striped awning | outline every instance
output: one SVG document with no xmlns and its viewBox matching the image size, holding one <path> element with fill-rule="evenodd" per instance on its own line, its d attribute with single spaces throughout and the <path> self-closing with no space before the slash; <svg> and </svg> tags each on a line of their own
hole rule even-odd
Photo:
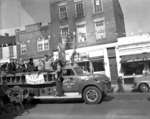
<svg viewBox="0 0 150 119">
<path fill-rule="evenodd" d="M 150 60 L 150 53 L 141 53 L 143 54 L 129 55 L 121 56 L 121 63 L 130 62 L 144 61 Z"/>
</svg>

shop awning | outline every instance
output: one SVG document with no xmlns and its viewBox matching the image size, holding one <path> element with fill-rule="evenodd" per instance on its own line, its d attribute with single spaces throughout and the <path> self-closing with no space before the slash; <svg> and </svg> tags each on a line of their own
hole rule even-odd
<svg viewBox="0 0 150 119">
<path fill-rule="evenodd" d="M 121 56 L 121 63 L 130 62 L 144 61 L 150 60 L 150 53 L 143 53 L 143 54 L 129 55 Z"/>
</svg>

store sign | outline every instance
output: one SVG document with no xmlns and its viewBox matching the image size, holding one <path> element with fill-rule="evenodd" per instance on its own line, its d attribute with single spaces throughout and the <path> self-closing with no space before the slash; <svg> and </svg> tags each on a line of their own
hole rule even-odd
<svg viewBox="0 0 150 119">
<path fill-rule="evenodd" d="M 41 84 L 45 83 L 44 76 L 45 75 L 36 73 L 34 74 L 29 74 L 25 76 L 26 78 L 26 83 L 29 84 Z"/>
</svg>

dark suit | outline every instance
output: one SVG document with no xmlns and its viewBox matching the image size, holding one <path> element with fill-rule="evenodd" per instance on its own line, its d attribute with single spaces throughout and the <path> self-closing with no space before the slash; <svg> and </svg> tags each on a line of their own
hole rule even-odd
<svg viewBox="0 0 150 119">
<path fill-rule="evenodd" d="M 64 95 L 63 86 L 63 82 L 62 71 L 62 67 L 61 66 L 57 66 L 56 74 L 57 76 L 56 82 L 56 86 L 57 96 L 63 96 Z"/>
</svg>

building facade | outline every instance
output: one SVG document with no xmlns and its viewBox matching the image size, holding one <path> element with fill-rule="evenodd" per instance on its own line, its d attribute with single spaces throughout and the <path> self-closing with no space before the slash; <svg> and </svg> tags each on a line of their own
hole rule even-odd
<svg viewBox="0 0 150 119">
<path fill-rule="evenodd" d="M 125 84 L 133 83 L 134 76 L 135 77 L 141 75 L 143 75 L 144 72 L 150 72 L 150 34 L 146 33 L 148 34 L 146 34 L 131 36 L 120 38 L 118 40 L 116 48 L 117 59 L 118 73 L 119 75 L 123 76 Z"/>
<path fill-rule="evenodd" d="M 115 43 L 117 42 L 117 38 L 125 36 L 125 32 L 124 17 L 118 0 L 57 0 L 57 2 L 54 2 L 50 4 L 51 21 L 51 28 L 52 38 L 54 42 L 54 45 L 57 47 L 59 41 L 61 40 L 62 43 L 66 43 L 66 56 L 69 60 L 73 51 L 71 49 L 75 47 L 77 48 L 77 52 L 79 53 L 79 57 L 78 60 L 80 63 L 80 65 L 86 65 L 86 60 L 89 60 L 86 58 L 80 58 L 83 57 L 89 57 L 90 61 L 91 59 L 94 65 L 98 67 L 99 71 L 104 70 L 101 72 L 104 72 L 113 81 L 111 82 L 115 82 L 118 77 L 117 71 L 116 56 Z"/>
<path fill-rule="evenodd" d="M 52 42 L 51 37 L 49 26 L 49 25 L 44 26 L 43 27 L 41 23 L 35 23 L 37 24 L 33 24 L 25 26 L 25 30 L 21 31 L 20 30 L 16 30 L 16 39 L 17 49 L 18 59 L 20 58 L 24 60 L 28 60 L 29 58 L 38 59 L 44 56 L 45 54 L 50 55 L 51 55 L 52 51 L 53 48 L 51 44 L 53 44 L 53 40 Z"/>
<path fill-rule="evenodd" d="M 51 15 L 52 31 L 54 39 L 59 39 L 61 36 L 62 40 L 68 32 L 76 32 L 76 36 L 77 42 L 78 47 L 83 46 L 89 46 L 93 45 L 111 43 L 116 42 L 118 37 L 126 36 L 125 35 L 125 30 L 124 19 L 122 11 L 118 0 L 60 0 L 62 1 L 55 2 L 51 4 Z"/>
<path fill-rule="evenodd" d="M 0 36 L 0 64 L 2 64 L 6 62 L 10 62 L 10 59 L 14 58 L 12 59 L 17 59 L 17 51 L 16 44 L 16 40 L 15 36 L 9 36 L 9 34 L 5 34 L 5 36 Z"/>
</svg>

